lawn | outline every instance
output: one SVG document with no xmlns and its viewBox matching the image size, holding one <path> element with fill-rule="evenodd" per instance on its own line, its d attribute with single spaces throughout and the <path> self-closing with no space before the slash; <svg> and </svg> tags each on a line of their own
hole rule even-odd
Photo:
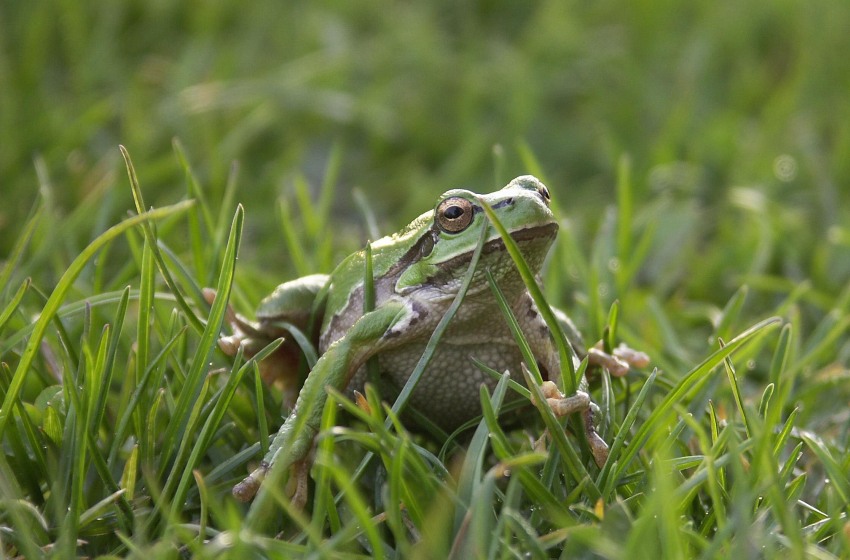
<svg viewBox="0 0 850 560">
<path fill-rule="evenodd" d="M 595 2 L 308 2 L 202 3 L 197 2 L 0 2 L 0 553 L 5 557 L 103 557 L 704 558 L 850 558 L 850 453 L 848 449 L 850 265 L 850 4 L 843 0 Z M 611 457 L 600 470 L 569 421 L 542 451 L 531 444 L 553 420 L 543 409 L 529 409 L 520 425 L 495 419 L 509 383 L 482 397 L 485 417 L 460 435 L 430 437 L 391 421 L 373 392 L 368 414 L 337 394 L 324 409 L 306 509 L 294 510 L 281 486 L 269 487 L 252 505 L 235 502 L 229 490 L 255 466 L 286 411 L 280 389 L 263 384 L 253 361 L 225 356 L 215 341 L 228 332 L 223 297 L 210 306 L 201 290 L 212 286 L 249 318 L 260 299 L 282 281 L 331 269 L 345 256 L 429 210 L 442 192 L 458 186 L 485 194 L 529 172 L 548 184 L 561 229 L 543 272 L 545 300 L 569 313 L 588 342 L 625 343 L 650 355 L 651 364 L 617 380 L 598 372 L 590 385 Z"/>
</svg>

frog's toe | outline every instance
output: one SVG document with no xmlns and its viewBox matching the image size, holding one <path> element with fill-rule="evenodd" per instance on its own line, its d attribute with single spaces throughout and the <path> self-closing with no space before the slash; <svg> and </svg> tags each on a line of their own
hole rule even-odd
<svg viewBox="0 0 850 560">
<path fill-rule="evenodd" d="M 649 366 L 650 358 L 646 353 L 635 350 L 622 343 L 610 354 L 603 351 L 601 341 L 587 351 L 588 359 L 591 366 L 603 367 L 608 370 L 611 375 L 615 377 L 621 377 L 626 375 L 632 367 L 640 369 Z"/>
<path fill-rule="evenodd" d="M 619 359 L 629 364 L 632 368 L 640 369 L 648 367 L 650 361 L 650 357 L 646 353 L 633 349 L 622 342 L 614 351 L 613 354 Z"/>
<path fill-rule="evenodd" d="M 576 393 L 567 397 L 563 396 L 559 398 L 547 398 L 547 403 L 557 417 L 563 417 L 578 412 L 583 411 L 588 409 L 590 405 L 590 398 L 588 394 L 578 390 Z"/>
<path fill-rule="evenodd" d="M 610 374 L 615 377 L 623 377 L 630 371 L 630 364 L 615 355 L 608 354 L 600 348 L 595 346 L 589 349 L 587 354 L 589 365 L 606 368 Z"/>
<path fill-rule="evenodd" d="M 202 289 L 202 293 L 203 299 L 210 305 L 212 306 L 217 296 L 216 290 L 206 287 Z M 225 320 L 228 324 L 233 325 L 237 324 L 238 322 L 237 316 L 231 305 L 228 303 L 225 312 Z"/>
<path fill-rule="evenodd" d="M 309 479 L 310 461 L 306 459 L 295 462 L 292 466 L 292 475 L 289 481 L 289 489 L 291 492 L 291 502 L 294 508 L 298 511 L 303 511 L 306 505 L 309 495 L 309 488 L 308 483 Z"/>
<path fill-rule="evenodd" d="M 244 339 L 239 335 L 228 336 L 219 338 L 218 343 L 220 349 L 227 355 L 232 357 L 236 355 Z"/>
<path fill-rule="evenodd" d="M 592 408 L 588 407 L 584 414 L 585 434 L 595 462 L 599 468 L 603 468 L 608 458 L 608 446 L 595 430 L 593 422 L 593 413 Z"/>
<path fill-rule="evenodd" d="M 269 464 L 263 461 L 258 468 L 251 472 L 251 474 L 242 481 L 233 487 L 232 492 L 233 496 L 238 500 L 242 502 L 246 502 L 251 501 L 259 489 L 265 476 L 269 469 Z"/>
</svg>

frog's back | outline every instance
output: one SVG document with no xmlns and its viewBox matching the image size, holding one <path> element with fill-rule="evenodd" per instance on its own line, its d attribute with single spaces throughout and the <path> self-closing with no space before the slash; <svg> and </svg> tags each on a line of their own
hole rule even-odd
<svg viewBox="0 0 850 560">
<path fill-rule="evenodd" d="M 316 301 L 328 281 L 329 276 L 324 274 L 315 274 L 296 279 L 279 285 L 272 293 L 261 301 L 256 312 L 257 319 L 260 323 L 281 320 L 286 321 L 301 328 L 305 328 Z"/>
</svg>

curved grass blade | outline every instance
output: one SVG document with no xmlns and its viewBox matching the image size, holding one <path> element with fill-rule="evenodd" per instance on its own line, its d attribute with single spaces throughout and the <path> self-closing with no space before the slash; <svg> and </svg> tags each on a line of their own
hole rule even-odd
<svg viewBox="0 0 850 560">
<path fill-rule="evenodd" d="M 777 326 L 782 322 L 779 318 L 773 317 L 760 322 L 748 329 L 714 352 L 688 374 L 684 376 L 653 411 L 632 439 L 631 443 L 618 459 L 618 468 L 614 475 L 617 479 L 625 470 L 654 433 L 662 433 L 658 428 L 667 414 L 672 410 L 673 406 L 687 397 L 695 393 L 711 379 L 713 370 L 727 357 L 758 335 L 770 328 Z"/>
<path fill-rule="evenodd" d="M 9 303 L 0 314 L 0 329 L 2 329 L 5 324 L 17 308 L 24 296 L 31 283 L 31 278 L 26 278 L 16 292 Z"/>
<path fill-rule="evenodd" d="M 22 355 L 0 410 L 0 439 L 2 437 L 11 414 L 11 407 L 20 391 L 27 373 L 37 353 L 41 342 L 63 299 L 72 287 L 74 281 L 86 265 L 101 248 L 131 228 L 141 224 L 183 212 L 192 206 L 193 201 L 184 201 L 174 205 L 149 211 L 129 218 L 110 228 L 89 244 L 74 260 L 60 279 L 51 295 L 48 299 L 34 327 L 33 331 Z"/>
</svg>

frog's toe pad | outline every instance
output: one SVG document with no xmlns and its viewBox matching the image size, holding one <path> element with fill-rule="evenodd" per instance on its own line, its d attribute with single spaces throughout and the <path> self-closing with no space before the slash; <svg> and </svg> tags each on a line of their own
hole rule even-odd
<svg viewBox="0 0 850 560">
<path fill-rule="evenodd" d="M 648 367 L 650 362 L 650 357 L 644 352 L 633 349 L 622 342 L 613 352 L 615 357 L 627 363 L 633 368 L 640 369 Z"/>
<path fill-rule="evenodd" d="M 574 394 L 569 396 L 562 394 L 555 383 L 550 381 L 547 381 L 542 384 L 541 389 L 546 399 L 547 403 L 557 417 L 563 417 L 578 412 L 586 410 L 590 407 L 590 398 L 588 394 L 582 391 L 578 391 Z"/>
<path fill-rule="evenodd" d="M 258 468 L 254 470 L 251 474 L 242 481 L 233 487 L 232 492 L 233 496 L 238 500 L 242 502 L 247 502 L 251 501 L 258 491 L 269 468 L 267 463 L 263 461 Z"/>
</svg>

